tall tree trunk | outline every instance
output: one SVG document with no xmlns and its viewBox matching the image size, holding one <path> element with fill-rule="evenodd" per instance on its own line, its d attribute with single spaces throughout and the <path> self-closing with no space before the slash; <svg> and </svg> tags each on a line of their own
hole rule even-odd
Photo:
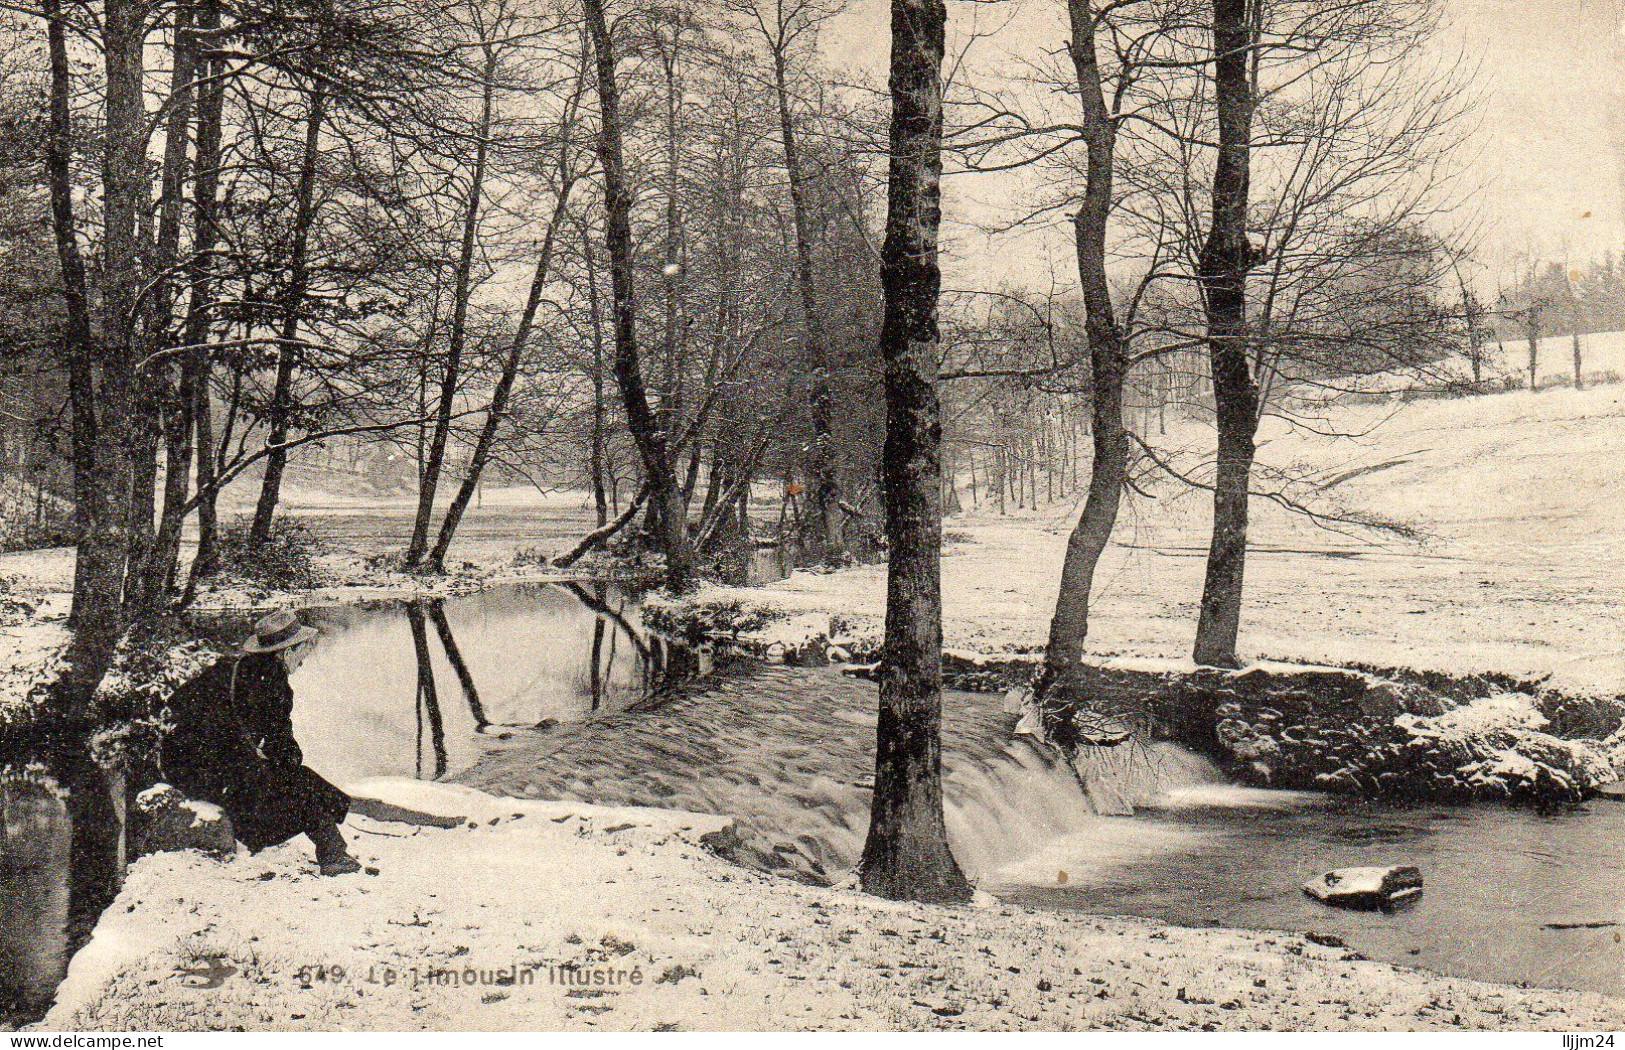
<svg viewBox="0 0 1625 1050">
<path fill-rule="evenodd" d="M 665 231 L 665 263 L 662 272 L 664 323 L 663 338 L 667 385 L 654 411 L 657 426 L 669 432 L 676 428 L 683 414 L 685 372 L 682 360 L 687 351 L 681 316 L 684 255 L 681 208 L 679 202 L 682 145 L 679 127 L 680 89 L 677 78 L 677 65 L 682 44 L 683 25 L 678 17 L 671 20 L 671 50 L 656 47 L 664 74 L 665 142 L 666 147 L 664 223 Z M 684 488 L 683 504 L 686 513 L 688 490 Z M 678 450 L 673 449 L 674 469 Z"/>
<path fill-rule="evenodd" d="M 189 605 L 195 596 L 198 583 L 218 570 L 218 481 L 219 463 L 215 453 L 212 389 L 212 362 L 205 355 L 197 366 L 197 380 L 192 392 L 194 398 L 195 466 L 197 493 L 198 541 L 180 605 Z"/>
<path fill-rule="evenodd" d="M 589 314 L 593 353 L 592 380 L 593 396 L 589 462 L 596 512 L 596 524 L 602 528 L 609 519 L 609 503 L 606 492 L 605 475 L 605 423 L 606 407 L 604 393 L 604 348 L 602 314 L 599 300 L 595 254 L 583 228 L 583 252 L 586 268 Z"/>
<path fill-rule="evenodd" d="M 1069 538 L 1037 694 L 1045 702 L 1049 686 L 1061 680 L 1081 662 L 1087 636 L 1089 608 L 1094 572 L 1110 540 L 1119 511 L 1128 458 L 1128 441 L 1123 418 L 1123 394 L 1127 367 L 1127 348 L 1115 316 L 1106 261 L 1106 235 L 1112 209 L 1116 126 L 1105 100 L 1097 53 L 1097 14 L 1092 0 L 1067 0 L 1071 34 L 1069 49 L 1080 95 L 1087 146 L 1087 170 L 1084 198 L 1074 218 L 1075 249 L 1091 360 L 1093 453 L 1090 484 L 1081 516 Z M 1051 719 L 1069 711 L 1063 700 L 1061 705 L 1044 704 L 1047 734 L 1065 747 L 1071 743 L 1071 718 Z"/>
<path fill-rule="evenodd" d="M 892 0 L 890 84 L 892 103 L 887 225 L 881 263 L 885 305 L 881 337 L 887 417 L 882 469 L 890 558 L 877 732 L 876 772 L 870 826 L 860 865 L 862 889 L 882 897 L 936 902 L 968 901 L 972 891 L 948 847 L 943 808 L 940 728 L 941 724 L 940 463 L 941 416 L 937 390 L 940 202 L 943 61 L 946 11 L 942 0 Z"/>
<path fill-rule="evenodd" d="M 716 509 L 722 490 L 728 484 L 729 470 L 729 455 L 722 441 L 717 441 L 713 445 L 705 499 L 701 509 L 701 520 L 708 519 Z"/>
<path fill-rule="evenodd" d="M 195 406 L 185 362 L 165 357 L 152 364 L 152 385 L 160 399 L 165 460 L 163 495 L 157 532 L 131 580 L 129 603 L 137 614 L 153 611 L 163 604 L 174 578 L 189 490 Z M 184 1 L 176 4 L 170 98 L 163 166 L 155 272 L 161 275 L 156 288 L 154 335 L 164 339 L 166 349 L 177 345 L 171 336 L 185 337 L 174 329 L 178 290 L 174 275 L 178 267 L 192 116 L 194 110 L 196 45 L 193 7 Z"/>
<path fill-rule="evenodd" d="M 792 209 L 796 259 L 796 274 L 802 314 L 805 352 L 811 385 L 809 403 L 813 438 L 808 450 L 806 469 L 809 483 L 810 534 L 813 556 L 820 562 L 828 562 L 842 547 L 837 511 L 839 500 L 838 478 L 834 461 L 829 350 L 821 310 L 817 300 L 811 222 L 797 136 L 791 108 L 785 48 L 775 46 L 773 57 L 779 123 Z"/>
<path fill-rule="evenodd" d="M 1213 526 L 1194 653 L 1199 665 L 1235 667 L 1247 542 L 1249 484 L 1255 449 L 1258 393 L 1251 366 L 1247 332 L 1246 281 L 1254 256 L 1247 234 L 1253 101 L 1250 68 L 1252 33 L 1247 0 L 1213 0 L 1214 79 L 1219 141 L 1213 185 L 1211 226 L 1198 265 L 1207 318 L 1208 346 L 1216 410 L 1218 437 Z"/>
<path fill-rule="evenodd" d="M 527 297 L 515 335 L 510 344 L 465 476 L 445 515 L 434 546 L 428 558 L 428 568 L 434 572 L 442 572 L 446 555 L 459 524 L 478 486 L 507 407 L 547 284 L 556 235 L 566 213 L 573 180 L 566 177 L 560 188 L 554 210 L 548 222 Z"/>
<path fill-rule="evenodd" d="M 1466 325 L 1467 350 L 1472 371 L 1474 388 L 1477 389 L 1482 384 L 1482 354 L 1480 322 L 1482 311 L 1475 294 L 1468 288 L 1461 268 L 1459 256 L 1453 254 L 1451 260 L 1452 269 L 1461 292 L 1463 313 Z"/>
<path fill-rule="evenodd" d="M 1538 392 L 1538 382 L 1537 378 L 1539 346 L 1541 325 L 1541 309 L 1537 303 L 1529 307 L 1526 318 L 1528 354 L 1528 383 L 1530 392 Z"/>
<path fill-rule="evenodd" d="M 606 211 L 606 243 L 611 265 L 614 337 L 616 346 L 614 368 L 627 416 L 628 428 L 638 448 L 648 481 L 651 508 L 656 509 L 661 546 L 666 558 L 667 585 L 674 590 L 685 590 L 692 584 L 694 559 L 670 436 L 649 406 L 636 335 L 636 305 L 631 221 L 632 196 L 625 177 L 620 108 L 615 59 L 601 0 L 582 0 L 596 55 L 601 123 L 598 150 L 603 174 Z"/>
<path fill-rule="evenodd" d="M 269 540 L 286 465 L 287 453 L 281 446 L 287 441 L 292 409 L 294 375 L 300 352 L 293 344 L 298 337 L 301 316 L 309 282 L 309 238 L 316 216 L 315 187 L 320 150 L 320 137 L 326 109 L 326 93 L 319 84 L 311 87 L 299 179 L 296 190 L 294 223 L 290 248 L 289 282 L 284 295 L 277 365 L 270 409 L 267 444 L 272 450 L 266 455 L 263 480 L 249 534 L 249 547 L 257 550 Z"/>
<path fill-rule="evenodd" d="M 942 444 L 942 474 L 943 512 L 945 516 L 955 516 L 964 512 L 957 488 L 957 466 L 951 443 L 946 441 Z"/>
<path fill-rule="evenodd" d="M 112 661 L 124 627 L 124 585 L 130 550 L 132 457 L 143 447 L 136 438 L 135 365 L 141 346 L 140 302 L 146 264 L 141 221 L 149 202 L 146 119 L 143 101 L 145 6 L 132 0 L 107 0 L 104 10 L 105 129 L 103 139 L 103 215 L 101 301 L 101 345 L 93 352 L 100 365 L 101 383 L 84 406 L 93 413 L 95 441 L 85 485 L 75 494 L 82 504 L 85 524 L 77 549 L 74 635 L 66 655 L 70 667 L 59 682 L 59 698 L 70 720 L 88 717 L 96 688 Z M 67 61 L 63 53 L 53 105 L 70 101 Z M 65 165 L 69 141 L 60 143 L 60 159 Z M 52 52 L 63 48 L 63 37 L 53 36 Z M 55 33 L 62 31 L 59 18 L 49 21 Z M 65 112 L 59 121 L 66 131 Z"/>
<path fill-rule="evenodd" d="M 183 394 L 192 398 L 193 453 L 198 494 L 198 543 L 182 604 L 188 604 L 195 593 L 196 581 L 214 571 L 217 510 L 211 382 L 212 360 L 207 344 L 213 331 L 214 279 L 214 251 L 218 242 L 217 207 L 220 173 L 224 84 L 218 79 L 225 69 L 222 60 L 213 57 L 200 66 L 206 77 L 197 96 L 196 172 L 194 182 L 192 260 L 190 266 L 191 294 L 184 342 L 193 348 L 183 365 Z M 219 0 L 203 0 L 199 8 L 199 35 L 205 46 L 213 47 L 220 25 Z"/>
<path fill-rule="evenodd" d="M 685 509 L 690 506 L 695 491 L 696 491 L 704 458 L 704 443 L 697 437 L 690 448 L 688 463 L 682 486 L 683 502 Z"/>
<path fill-rule="evenodd" d="M 472 292 L 472 276 L 487 167 L 494 103 L 496 64 L 495 52 L 488 47 L 484 70 L 478 133 L 468 196 L 464 211 L 459 259 L 454 277 L 453 308 L 433 430 L 422 466 L 418 505 L 413 532 L 403 561 L 409 570 L 423 565 L 428 546 L 428 535 L 452 419 L 466 337 L 467 316 Z M 439 569 L 437 560 L 430 568 Z"/>
<path fill-rule="evenodd" d="M 52 223 L 62 281 L 65 309 L 64 355 L 68 373 L 72 418 L 71 443 L 77 527 L 81 545 L 90 534 L 96 489 L 98 451 L 90 296 L 82 253 L 79 245 L 72 176 L 72 68 L 69 63 L 60 0 L 45 0 L 43 4 L 51 75 L 48 132 L 44 148 L 52 209 Z M 84 616 L 82 604 L 89 591 L 89 562 L 81 550 L 76 565 L 71 624 L 78 624 Z"/>
</svg>

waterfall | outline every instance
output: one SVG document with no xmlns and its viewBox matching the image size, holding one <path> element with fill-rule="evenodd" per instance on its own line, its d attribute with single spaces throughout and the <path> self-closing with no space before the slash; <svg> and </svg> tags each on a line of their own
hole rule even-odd
<svg viewBox="0 0 1625 1050">
<path fill-rule="evenodd" d="M 1077 832 L 1103 816 L 1129 816 L 1137 806 L 1152 806 L 1177 791 L 1224 781 L 1221 772 L 1209 761 L 1173 743 L 1131 740 L 1117 746 L 1080 748 L 1073 773 L 1052 750 L 1022 735 L 969 762 L 954 762 L 950 756 L 945 788 L 945 804 L 950 841 L 959 864 L 973 879 L 1031 855 L 1055 838 Z"/>
</svg>

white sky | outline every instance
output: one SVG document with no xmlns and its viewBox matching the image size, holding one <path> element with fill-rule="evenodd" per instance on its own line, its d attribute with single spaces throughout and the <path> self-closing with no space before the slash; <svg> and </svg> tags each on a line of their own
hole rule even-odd
<svg viewBox="0 0 1625 1050">
<path fill-rule="evenodd" d="M 1517 268 L 1529 255 L 1580 264 L 1609 250 L 1625 251 L 1625 17 L 1625 0 L 1446 0 L 1448 22 L 1436 44 L 1445 55 L 1461 54 L 1481 68 L 1479 87 L 1484 99 L 1473 144 L 1475 194 L 1470 203 L 1480 217 L 1482 280 L 1493 284 L 1497 273 Z M 987 285 L 1008 277 L 1028 284 L 1042 280 L 1053 265 L 1066 280 L 1069 246 L 1064 233 L 987 239 L 960 224 L 948 231 L 947 280 Z M 850 9 L 825 35 L 825 50 L 832 63 L 867 73 L 872 82 L 883 83 L 888 45 L 888 5 L 882 0 L 854 0 Z M 1061 9 L 1061 0 L 1010 0 L 1020 8 L 1004 32 L 978 44 L 995 55 L 1061 44 L 1058 18 L 1052 31 L 1039 28 Z M 999 210 L 1007 188 L 973 178 L 952 180 L 945 199 L 946 218 L 984 220 Z M 986 21 L 1000 5 L 949 2 L 950 20 L 961 25 L 974 13 Z"/>
</svg>

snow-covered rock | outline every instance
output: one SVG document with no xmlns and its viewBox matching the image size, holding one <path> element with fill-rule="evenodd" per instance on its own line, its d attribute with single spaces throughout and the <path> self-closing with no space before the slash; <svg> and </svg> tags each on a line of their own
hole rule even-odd
<svg viewBox="0 0 1625 1050">
<path fill-rule="evenodd" d="M 1309 881 L 1303 887 L 1305 893 L 1323 903 L 1334 906 L 1365 909 L 1393 907 L 1413 900 L 1422 894 L 1423 880 L 1420 870 L 1413 866 L 1369 866 L 1337 869 Z"/>
<path fill-rule="evenodd" d="M 236 841 L 231 822 L 218 807 L 210 803 L 190 799 L 177 789 L 165 783 L 157 783 L 137 795 L 136 807 L 142 818 L 137 823 L 137 852 L 143 855 L 160 852 L 193 849 L 223 859 L 235 856 Z"/>
<path fill-rule="evenodd" d="M 1249 783 L 1280 788 L 1328 790 L 1366 796 L 1545 803 L 1579 801 L 1616 777 L 1611 758 L 1625 758 L 1625 731 L 1608 742 L 1581 734 L 1609 725 L 1609 705 L 1538 694 L 1532 685 L 1487 678 L 1461 679 L 1314 665 L 1259 664 L 1237 671 L 1105 663 L 1080 668 L 1069 690 L 1078 710 L 1103 714 L 1139 711 L 1148 714 L 1161 731 L 1218 753 L 1233 775 Z"/>
</svg>

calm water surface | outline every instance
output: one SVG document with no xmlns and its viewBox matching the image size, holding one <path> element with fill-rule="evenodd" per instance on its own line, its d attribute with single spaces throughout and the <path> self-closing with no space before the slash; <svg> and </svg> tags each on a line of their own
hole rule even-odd
<svg viewBox="0 0 1625 1050">
<path fill-rule="evenodd" d="M 1202 786 L 1175 794 L 1161 808 L 1144 810 L 1131 819 L 1110 819 L 1053 841 L 1037 855 L 1003 869 L 988 887 L 1008 899 L 1036 905 L 1141 916 L 1186 925 L 1311 931 L 1336 936 L 1367 957 L 1485 980 L 1584 989 L 1625 997 L 1625 804 L 1601 801 L 1551 815 L 1498 807 L 1392 809 L 1310 794 Z M 1424 872 L 1425 892 L 1416 904 L 1390 914 L 1325 908 L 1302 893 L 1301 884 L 1336 866 L 1415 863 Z"/>
<path fill-rule="evenodd" d="M 305 617 L 322 631 L 318 644 L 291 680 L 295 692 L 294 727 L 310 767 L 341 782 L 375 776 L 443 777 L 464 770 L 486 752 L 567 722 L 576 722 L 639 704 L 665 685 L 706 670 L 703 656 L 673 645 L 642 627 L 635 602 L 613 587 L 587 584 L 504 586 L 472 597 L 315 610 Z"/>
</svg>

